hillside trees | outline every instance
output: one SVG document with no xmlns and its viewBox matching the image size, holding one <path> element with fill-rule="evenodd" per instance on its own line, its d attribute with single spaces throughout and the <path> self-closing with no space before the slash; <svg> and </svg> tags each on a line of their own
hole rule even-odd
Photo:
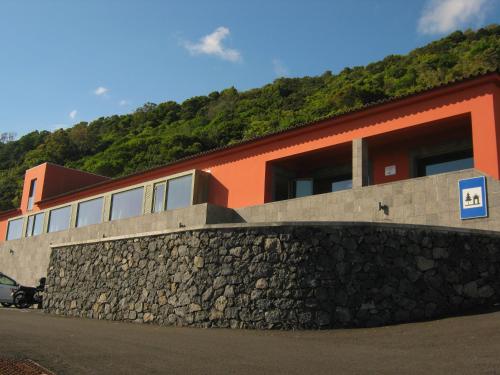
<svg viewBox="0 0 500 375">
<path fill-rule="evenodd" d="M 233 87 L 204 96 L 197 96 L 180 103 L 169 101 L 160 104 L 146 103 L 131 114 L 103 117 L 88 123 L 82 122 L 70 128 L 52 132 L 36 131 L 26 135 L 14 142 L 0 144 L 0 211 L 17 207 L 25 169 L 47 161 L 113 177 L 136 172 L 217 147 L 235 143 L 247 139 L 343 112 L 373 102 L 407 94 L 459 78 L 497 69 L 500 59 L 500 25 L 493 25 L 475 31 L 455 32 L 446 37 L 414 50 L 406 55 L 392 55 L 363 67 L 348 67 L 336 74 L 329 71 L 317 77 L 280 78 L 262 87 L 242 92 Z"/>
</svg>

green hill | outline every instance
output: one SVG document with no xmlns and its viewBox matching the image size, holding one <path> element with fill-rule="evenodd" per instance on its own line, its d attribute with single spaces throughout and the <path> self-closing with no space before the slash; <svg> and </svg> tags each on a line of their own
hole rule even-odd
<svg viewBox="0 0 500 375">
<path fill-rule="evenodd" d="M 189 99 L 180 104 L 172 101 L 159 104 L 148 103 L 131 114 L 100 118 L 90 123 L 82 122 L 66 130 L 32 132 L 13 142 L 0 145 L 0 211 L 18 207 L 24 170 L 47 161 L 113 177 L 139 171 L 206 150 L 236 142 L 341 112 L 372 102 L 406 94 L 455 79 L 498 68 L 500 59 L 500 25 L 493 25 L 476 31 L 457 32 L 404 55 L 392 55 L 363 67 L 346 68 L 336 75 L 328 71 L 321 76 L 296 78 L 281 78 L 260 88 L 240 92 L 233 88 Z"/>
</svg>

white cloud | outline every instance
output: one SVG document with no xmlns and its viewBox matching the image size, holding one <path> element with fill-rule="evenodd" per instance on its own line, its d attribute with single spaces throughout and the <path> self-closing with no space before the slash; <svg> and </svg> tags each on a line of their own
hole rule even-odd
<svg viewBox="0 0 500 375">
<path fill-rule="evenodd" d="M 238 50 L 225 47 L 222 43 L 225 38 L 230 34 L 230 30 L 225 27 L 218 27 L 214 32 L 203 37 L 202 37 L 198 43 L 184 42 L 184 47 L 193 55 L 198 55 L 203 54 L 216 56 L 224 60 L 233 62 L 237 62 L 242 60 L 241 54 Z"/>
<path fill-rule="evenodd" d="M 69 117 L 72 119 L 75 119 L 77 114 L 77 110 L 74 110 L 69 113 Z"/>
<path fill-rule="evenodd" d="M 94 94 L 98 96 L 102 96 L 107 94 L 109 91 L 109 89 L 105 87 L 101 86 L 100 86 L 94 90 Z"/>
<path fill-rule="evenodd" d="M 126 100 L 120 100 L 118 104 L 121 106 L 125 106 L 129 105 L 129 102 Z"/>
<path fill-rule="evenodd" d="M 281 77 L 288 76 L 289 74 L 289 70 L 284 64 L 281 60 L 277 59 L 273 59 L 272 61 L 274 73 L 277 75 L 275 76 Z"/>
<path fill-rule="evenodd" d="M 491 0 L 428 0 L 418 22 L 418 31 L 423 34 L 441 34 L 451 32 L 471 23 L 480 23 L 484 18 L 487 6 Z"/>
</svg>

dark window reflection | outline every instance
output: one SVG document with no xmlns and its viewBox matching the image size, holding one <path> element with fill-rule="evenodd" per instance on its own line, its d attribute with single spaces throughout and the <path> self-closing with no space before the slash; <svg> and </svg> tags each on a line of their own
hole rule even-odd
<svg viewBox="0 0 500 375">
<path fill-rule="evenodd" d="M 472 149 L 469 150 L 461 151 L 425 158 L 418 160 L 417 165 L 418 176 L 427 176 L 466 169 L 473 168 L 474 164 Z"/>
</svg>

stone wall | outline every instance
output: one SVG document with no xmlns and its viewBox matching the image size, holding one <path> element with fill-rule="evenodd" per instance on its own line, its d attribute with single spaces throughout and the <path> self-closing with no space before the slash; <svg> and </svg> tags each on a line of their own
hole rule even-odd
<svg viewBox="0 0 500 375">
<path fill-rule="evenodd" d="M 189 230 L 134 238 L 117 239 L 55 247 L 51 255 L 44 306 L 45 311 L 60 315 L 167 325 L 207 327 L 305 329 L 320 328 L 374 326 L 447 316 L 500 302 L 500 236 L 496 233 L 476 231 L 442 230 L 432 228 L 375 224 L 320 224 L 305 223 L 297 225 L 279 225 L 262 227 L 246 225 Z"/>
</svg>

